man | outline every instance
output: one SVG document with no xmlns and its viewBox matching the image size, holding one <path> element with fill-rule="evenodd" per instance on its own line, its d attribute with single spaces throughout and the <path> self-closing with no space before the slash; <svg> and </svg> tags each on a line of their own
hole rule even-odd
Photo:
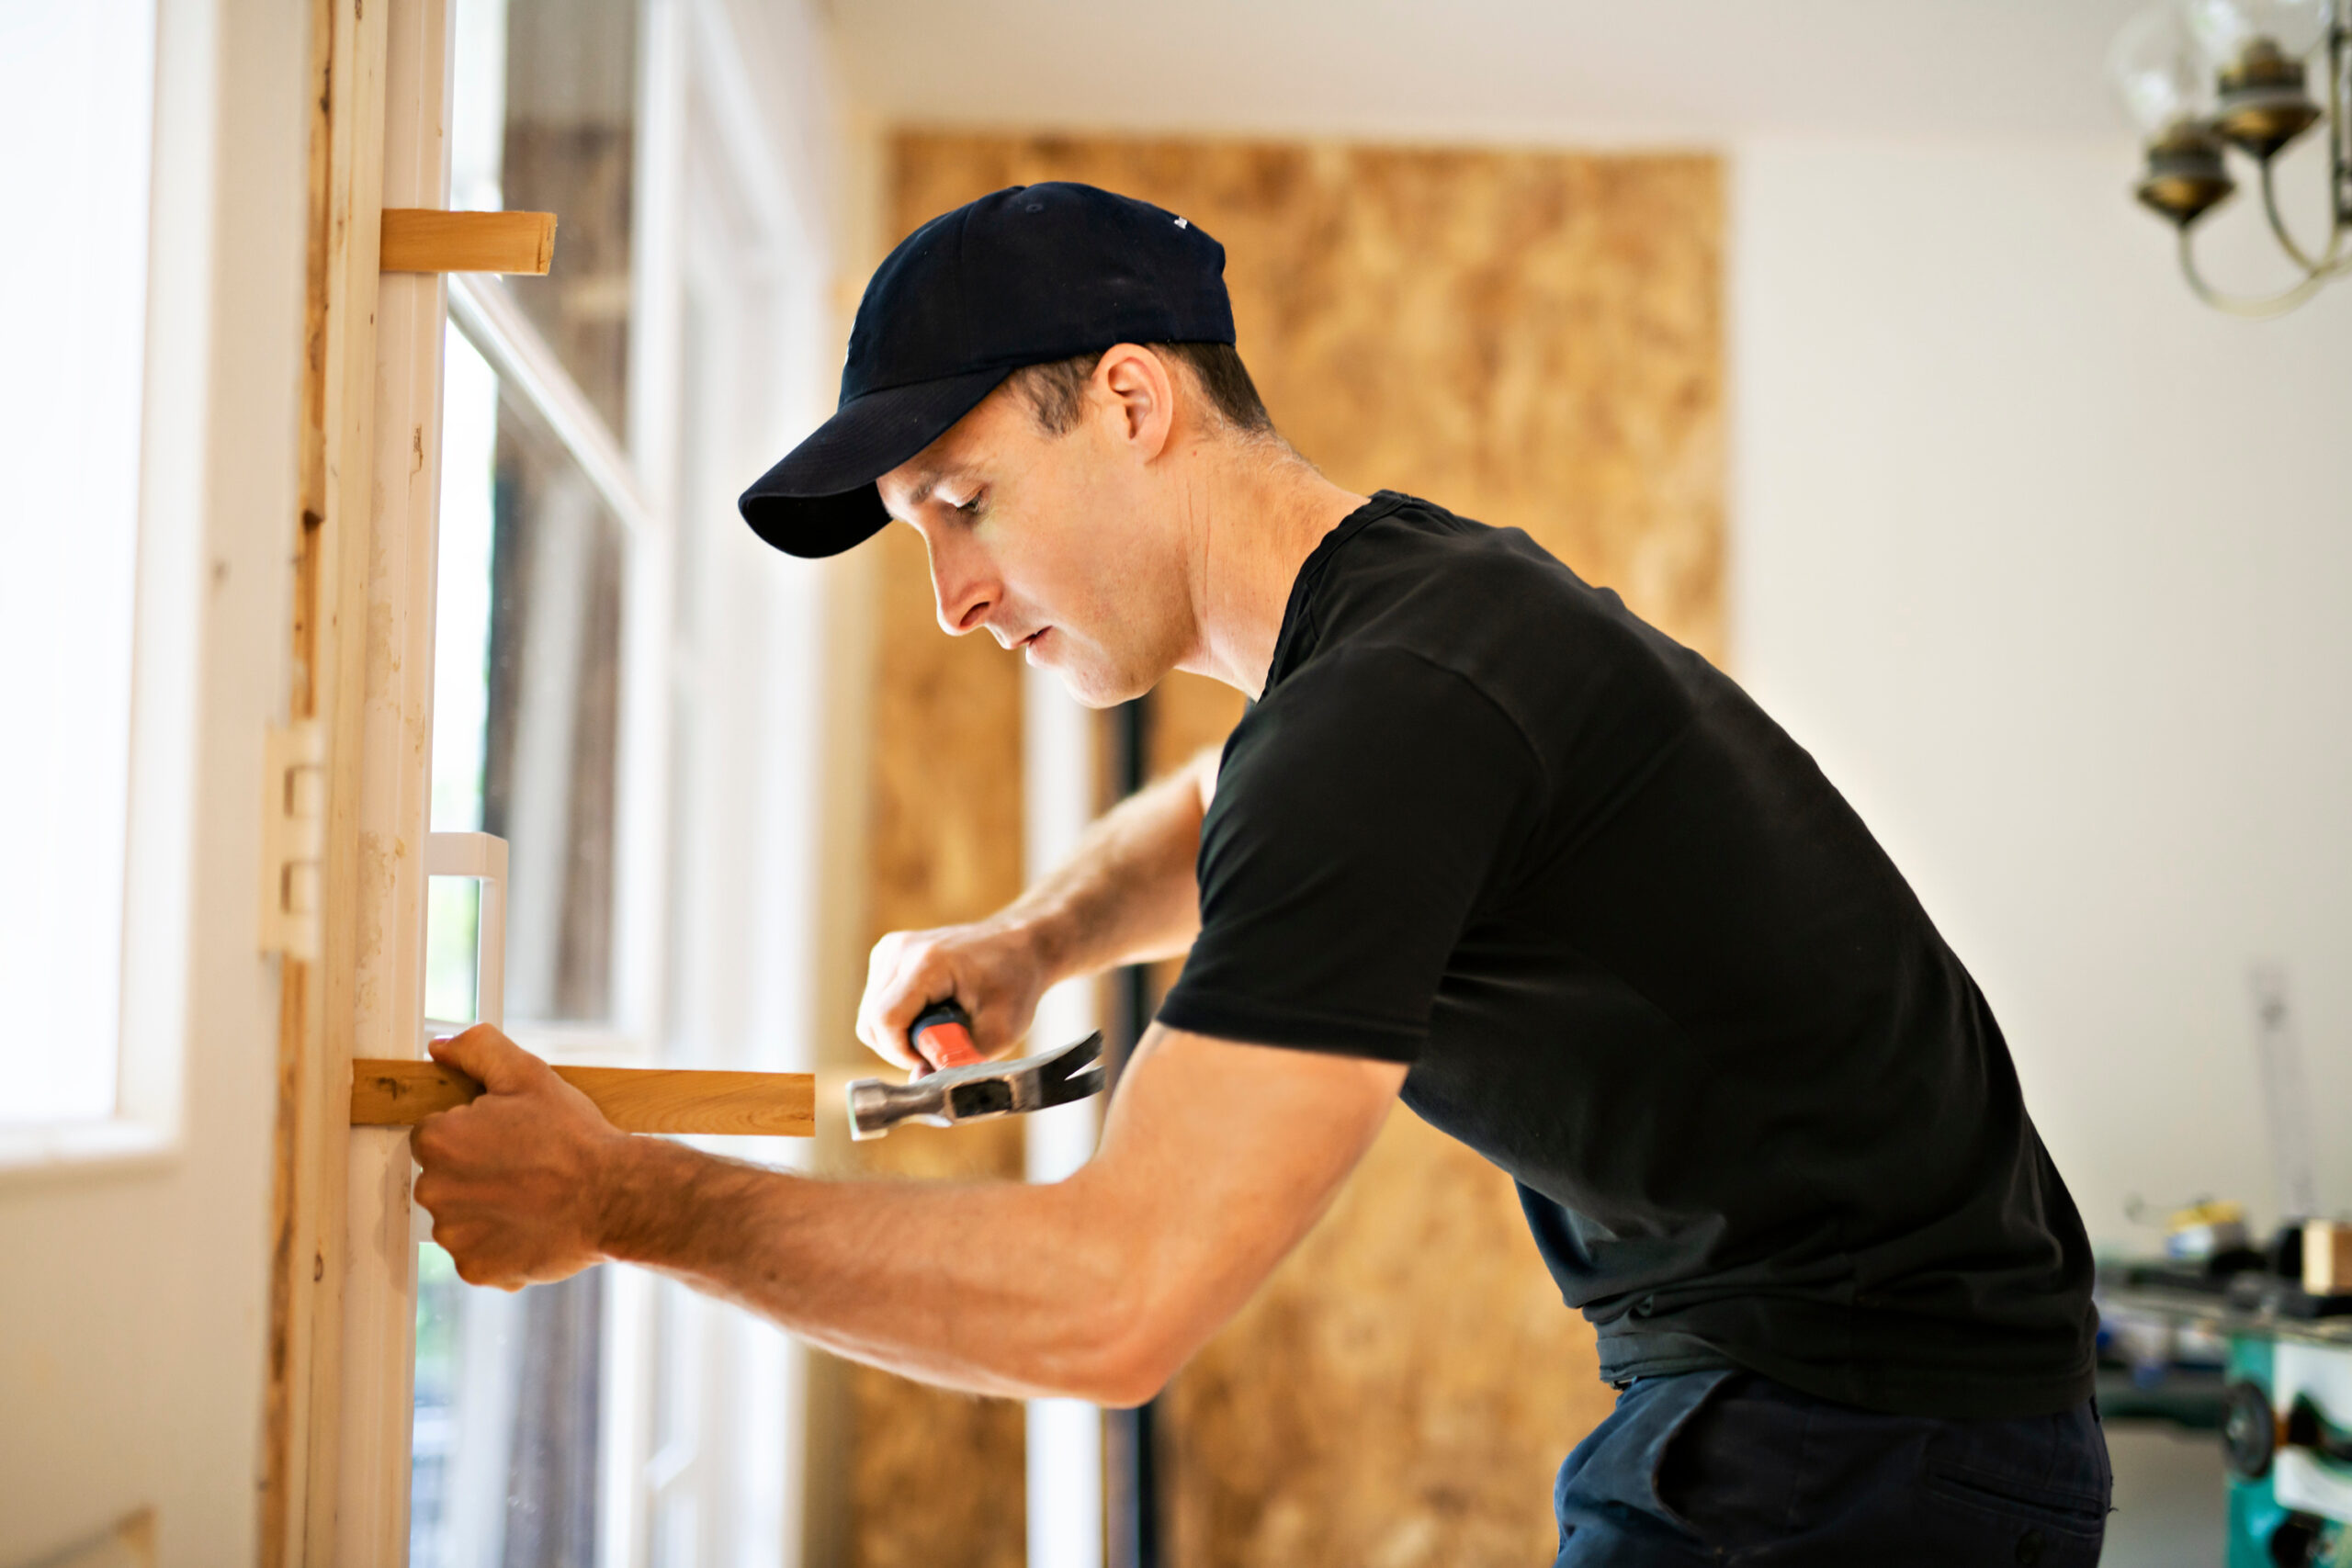
<svg viewBox="0 0 2352 1568">
<path fill-rule="evenodd" d="M 1070 864 L 977 925 L 887 937 L 876 949 L 858 1027 L 869 1046 L 911 1068 L 908 1025 L 931 1002 L 959 1000 L 987 1053 L 1008 1054 L 1051 982 L 1189 950 L 1187 964 L 1112 1102 L 1097 1157 L 1060 1185 L 821 1184 L 617 1134 L 541 1064 L 484 1029 L 435 1048 L 492 1091 L 419 1129 L 417 1195 L 467 1280 L 514 1287 L 614 1258 L 664 1270 L 857 1359 L 969 1391 L 1143 1401 L 1244 1302 L 1323 1211 L 1397 1098 L 1510 1172 L 1565 1297 L 1593 1320 L 1618 1409 L 1566 1461 L 1555 1492 L 1563 1563 L 2095 1562 L 2109 1486 L 2091 1393 L 2090 1258 L 2078 1216 L 2028 1119 L 2006 1046 L 1979 992 L 1865 829 L 1804 753 L 1725 678 L 1531 545 L 1401 495 L 1345 492 L 1282 442 L 1237 357 L 1218 244 L 1175 215 L 1084 186 L 1042 185 L 1002 191 L 924 225 L 875 275 L 852 333 L 839 412 L 742 498 L 752 527 L 797 556 L 847 549 L 895 517 L 922 533 L 944 629 L 988 632 L 1100 706 L 1138 695 L 1174 668 L 1214 675 L 1255 700 L 1222 755 L 1142 792 L 1097 824 Z"/>
</svg>

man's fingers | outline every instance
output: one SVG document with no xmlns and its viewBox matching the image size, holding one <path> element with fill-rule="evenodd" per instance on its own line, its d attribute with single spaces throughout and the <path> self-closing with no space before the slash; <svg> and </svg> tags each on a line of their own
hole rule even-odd
<svg viewBox="0 0 2352 1568">
<path fill-rule="evenodd" d="M 901 933 L 892 932 L 880 939 L 870 953 L 867 981 L 860 1001 L 856 1029 L 859 1040 L 874 1052 L 903 1067 L 912 1065 L 891 1043 L 880 1012 L 892 991 L 903 943 Z"/>
<path fill-rule="evenodd" d="M 489 1024 L 478 1024 L 457 1036 L 433 1041 L 429 1048 L 434 1058 L 479 1080 L 492 1093 L 518 1093 L 535 1085 L 548 1070 L 543 1060 L 526 1051 Z"/>
<path fill-rule="evenodd" d="M 952 1066 L 987 1059 L 1011 1046 L 1026 1026 L 1036 959 L 1017 942 L 985 925 L 887 934 L 870 953 L 867 979 L 858 1010 L 857 1032 L 861 1041 L 878 1055 L 909 1070 Z M 928 1031 L 920 1044 L 909 1036 L 912 1024 L 930 1007 L 948 999 L 960 1003 L 972 1019 L 968 1052 L 944 1035 L 953 1032 Z"/>
<path fill-rule="evenodd" d="M 867 987 L 862 998 L 858 1033 L 864 1044 L 895 1065 L 912 1071 L 921 1060 L 907 1043 L 906 1026 L 920 1010 L 921 1002 L 908 1006 L 909 971 L 915 952 L 905 932 L 886 934 L 871 953 Z"/>
</svg>

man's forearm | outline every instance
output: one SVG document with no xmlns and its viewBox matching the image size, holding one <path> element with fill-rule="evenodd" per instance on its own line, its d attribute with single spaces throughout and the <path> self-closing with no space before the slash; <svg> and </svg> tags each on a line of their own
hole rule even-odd
<svg viewBox="0 0 2352 1568">
<path fill-rule="evenodd" d="M 1147 1397 L 1158 1382 L 1120 1333 L 1136 1316 L 1129 1298 L 1136 1270 L 1114 1228 L 1090 1224 L 1077 1187 L 820 1181 L 720 1159 L 659 1139 L 635 1139 L 606 1176 L 601 1249 L 611 1258 L 652 1268 L 755 1312 L 834 1353 L 915 1378 L 978 1393 L 1019 1397 L 1069 1394 L 1112 1404 Z"/>
<path fill-rule="evenodd" d="M 999 918 L 1029 932 L 1048 972 L 1057 979 L 1095 973 L 1120 964 L 1178 955 L 1198 932 L 1196 863 L 1202 822 L 1214 782 L 1218 755 L 1205 750 L 1184 767 L 1133 795 L 1091 826 L 1069 861 L 1029 889 Z"/>
</svg>

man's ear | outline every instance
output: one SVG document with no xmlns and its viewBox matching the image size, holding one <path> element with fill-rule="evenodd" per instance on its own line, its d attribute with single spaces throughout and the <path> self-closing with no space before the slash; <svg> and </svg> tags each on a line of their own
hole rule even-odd
<svg viewBox="0 0 2352 1568">
<path fill-rule="evenodd" d="M 1156 459 L 1165 448 L 1174 429 L 1175 389 L 1170 367 L 1160 356 L 1143 345 L 1121 343 L 1106 351 L 1092 374 L 1092 390 L 1099 408 L 1117 420 L 1114 439 L 1147 462 Z"/>
</svg>

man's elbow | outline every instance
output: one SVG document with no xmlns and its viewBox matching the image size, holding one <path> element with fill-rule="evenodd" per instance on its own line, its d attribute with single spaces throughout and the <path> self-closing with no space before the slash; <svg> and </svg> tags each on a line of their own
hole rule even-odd
<svg viewBox="0 0 2352 1568">
<path fill-rule="evenodd" d="M 1069 1394 L 1109 1408 L 1134 1408 L 1156 1397 L 1182 1365 L 1200 1337 L 1192 1332 L 1192 1314 L 1170 1303 L 1130 1299 L 1114 1303 L 1094 1314 L 1088 1343 L 1072 1366 Z"/>
<path fill-rule="evenodd" d="M 1083 1385 L 1068 1390 L 1071 1395 L 1107 1408 L 1134 1408 L 1148 1403 L 1160 1393 L 1182 1364 L 1182 1358 L 1161 1352 L 1157 1347 L 1109 1348 L 1091 1358 L 1078 1382 Z"/>
</svg>

